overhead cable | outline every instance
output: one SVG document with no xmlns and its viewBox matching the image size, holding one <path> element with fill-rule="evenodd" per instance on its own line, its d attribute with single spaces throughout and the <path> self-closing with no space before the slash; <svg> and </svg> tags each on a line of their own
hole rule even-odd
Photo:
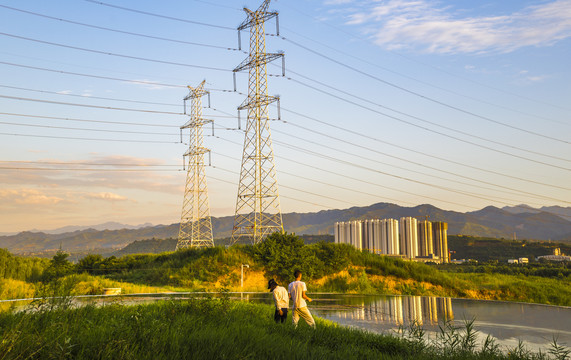
<svg viewBox="0 0 571 360">
<path fill-rule="evenodd" d="M 158 14 L 139 10 L 120 6 L 110 4 L 98 1 L 92 0 L 85 0 L 85 1 L 96 4 L 118 9 L 131 12 L 136 13 L 142 14 L 154 17 L 162 18 L 176 21 L 198 25 L 216 28 L 231 30 L 235 31 L 237 29 L 230 27 L 213 24 L 210 24 L 196 21 Z"/>
<path fill-rule="evenodd" d="M 227 72 L 231 72 L 232 70 L 214 67 L 182 63 L 156 59 L 152 59 L 148 58 L 114 53 L 110 52 L 91 49 L 68 45 L 58 43 L 35 39 L 17 35 L 0 32 L 0 35 L 2 35 L 18 39 L 54 46 L 94 53 L 111 56 L 143 61 L 171 65 L 208 70 Z"/>
<path fill-rule="evenodd" d="M 508 147 L 513 149 L 567 162 L 571 162 L 571 159 L 562 158 L 552 155 L 546 154 L 523 148 L 507 144 L 503 142 L 496 141 L 453 128 L 424 119 L 414 115 L 409 114 L 364 98 L 330 85 L 295 72 L 290 69 L 288 72 L 296 75 L 313 82 L 346 95 L 376 106 L 392 111 L 398 114 L 406 116 L 428 124 L 433 125 L 437 128 L 441 128 L 467 136 L 498 145 Z M 433 129 L 421 126 L 412 122 L 396 117 L 391 116 L 384 113 L 379 113 L 397 121 L 431 132 L 460 141 L 469 143 L 472 145 L 482 147 L 489 150 L 500 151 L 476 143 L 468 142 L 462 139 L 457 138 Z M 368 108 L 354 102 L 349 102 L 353 105 L 358 106 L 367 110 L 374 111 Z M 306 85 L 290 77 L 286 77 L 287 79 Z M 328 92 L 320 91 L 328 95 L 335 96 Z M 338 99 L 343 99 L 339 97 L 335 97 Z M 312 89 L 317 90 L 313 86 Z M 571 142 L 566 142 L 570 144 Z"/>
<path fill-rule="evenodd" d="M 137 33 L 115 29 L 110 28 L 101 26 L 93 25 L 65 19 L 59 18 L 25 10 L 15 8 L 4 5 L 0 5 L 0 7 L 36 16 L 81 26 L 102 30 L 118 33 L 147 38 L 183 44 L 206 47 L 228 50 L 235 51 L 240 51 L 239 49 L 235 48 L 214 45 L 201 43 L 192 42 L 181 40 L 167 38 L 144 34 Z"/>
<path fill-rule="evenodd" d="M 523 132 L 563 143 L 570 144 L 571 142 L 563 140 L 550 136 L 525 129 L 489 118 L 444 102 L 406 88 L 383 79 L 352 66 L 337 60 L 282 36 L 279 37 L 284 40 L 304 49 L 305 50 L 355 72 L 379 82 L 410 94 L 440 105 L 466 114 L 475 117 L 500 125 Z"/>
</svg>

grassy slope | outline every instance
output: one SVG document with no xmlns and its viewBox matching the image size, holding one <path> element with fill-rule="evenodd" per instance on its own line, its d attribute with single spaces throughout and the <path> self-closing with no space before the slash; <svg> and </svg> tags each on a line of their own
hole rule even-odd
<svg viewBox="0 0 571 360">
<path fill-rule="evenodd" d="M 312 254 L 302 269 L 308 269 L 304 276 L 310 292 L 326 292 L 446 296 L 482 299 L 509 300 L 571 306 L 571 277 L 549 278 L 533 276 L 452 272 L 439 270 L 427 265 L 359 252 L 349 248 L 344 248 L 344 263 L 333 266 L 326 261 L 322 266 L 327 270 L 309 269 L 316 261 Z M 240 264 L 250 264 L 245 273 L 244 291 L 266 291 L 267 279 L 273 275 L 266 265 L 257 258 L 248 247 L 232 247 L 228 249 L 220 248 L 182 251 L 157 255 L 132 255 L 115 259 L 106 259 L 99 263 L 85 264 L 86 268 L 77 268 L 78 275 L 70 275 L 75 283 L 72 294 L 101 294 L 104 287 L 122 287 L 123 293 L 208 290 L 217 291 L 223 288 L 233 291 L 240 291 Z M 4 279 L 0 298 L 5 299 L 28 297 L 36 283 L 13 282 Z M 286 274 L 290 274 L 290 265 L 286 265 Z M 317 245 L 312 245 L 303 249 L 314 249 Z M 280 282 L 285 283 L 293 279 L 286 278 Z M 324 259 L 324 254 L 319 254 L 318 259 Z M 327 245 L 335 250 L 335 244 Z"/>
<path fill-rule="evenodd" d="M 3 360 L 24 358 L 35 359 L 252 359 L 482 359 L 546 359 L 512 352 L 510 356 L 503 355 L 491 345 L 483 350 L 467 337 L 457 336 L 455 345 L 443 338 L 431 346 L 422 338 L 406 338 L 368 333 L 360 330 L 341 327 L 325 320 L 317 319 L 317 329 L 313 330 L 302 322 L 296 330 L 290 323 L 276 324 L 271 317 L 273 311 L 271 306 L 223 300 L 166 301 L 147 305 L 125 306 L 114 305 L 98 308 L 91 306 L 73 309 L 12 314 L 0 314 L 0 356 Z"/>
</svg>

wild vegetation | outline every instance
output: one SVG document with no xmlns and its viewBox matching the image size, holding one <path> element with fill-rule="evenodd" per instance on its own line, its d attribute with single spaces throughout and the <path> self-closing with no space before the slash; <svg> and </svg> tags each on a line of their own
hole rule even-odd
<svg viewBox="0 0 571 360">
<path fill-rule="evenodd" d="M 519 240 L 513 240 L 501 238 L 495 238 L 479 237 L 464 235 L 448 235 L 448 248 L 453 251 L 452 256 L 455 259 L 472 259 L 481 262 L 497 261 L 499 263 L 507 263 L 507 259 L 517 259 L 521 257 L 525 257 L 533 261 L 536 257 L 546 255 L 552 255 L 555 248 L 559 248 L 564 253 L 571 254 L 571 244 L 562 242 Z"/>
<path fill-rule="evenodd" d="M 64 303 L 47 311 L 41 308 L 36 311 L 0 314 L 0 356 L 1 360 L 18 359 L 244 359 L 441 359 L 523 359 L 527 360 L 568 359 L 569 350 L 554 341 L 547 353 L 531 353 L 521 343 L 513 349 L 501 349 L 490 336 L 482 344 L 478 344 L 473 322 L 467 322 L 463 330 L 443 323 L 441 334 L 434 340 L 428 340 L 420 327 L 414 325 L 395 334 L 375 334 L 357 329 L 342 327 L 318 317 L 315 331 L 303 323 L 296 329 L 289 321 L 279 325 L 272 320 L 272 306 L 230 301 L 225 297 L 217 299 L 168 300 L 150 304 L 129 306 L 113 305 L 102 307 L 90 305 L 79 308 L 71 308 Z"/>
<path fill-rule="evenodd" d="M 15 257 L 4 251 L 2 259 L 16 265 L 9 265 L 10 269 L 21 269 L 3 272 L 2 299 L 29 297 L 31 291 L 40 292 L 58 291 L 61 284 L 67 284 L 69 294 L 101 294 L 105 287 L 121 287 L 123 293 L 175 291 L 179 290 L 194 291 L 204 290 L 217 291 L 223 288 L 233 291 L 240 291 L 240 270 L 242 264 L 248 264 L 243 289 L 249 291 L 266 291 L 267 279 L 274 277 L 281 283 L 291 282 L 293 269 L 299 268 L 304 271 L 304 278 L 312 292 L 327 292 L 447 296 L 483 299 L 510 300 L 571 306 L 571 276 L 568 265 L 535 264 L 511 267 L 496 264 L 430 265 L 362 252 L 347 245 L 322 242 L 306 245 L 302 239 L 292 234 L 274 234 L 258 245 L 237 245 L 227 248 L 188 249 L 175 252 L 104 257 L 100 255 L 87 255 L 73 265 L 64 252 L 58 252 L 50 261 Z"/>
</svg>

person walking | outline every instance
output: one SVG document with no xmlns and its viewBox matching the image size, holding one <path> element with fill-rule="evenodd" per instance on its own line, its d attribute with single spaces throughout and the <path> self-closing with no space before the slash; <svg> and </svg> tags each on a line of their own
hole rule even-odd
<svg viewBox="0 0 571 360">
<path fill-rule="evenodd" d="M 289 305 L 289 300 L 288 293 L 284 287 L 278 285 L 274 279 L 270 279 L 268 283 L 268 289 L 270 289 L 270 292 L 273 292 L 274 303 L 276 309 L 274 315 L 274 321 L 283 323 L 287 318 L 288 309 Z"/>
<path fill-rule="evenodd" d="M 311 327 L 315 328 L 315 322 L 307 306 L 306 299 L 309 303 L 313 300 L 306 295 L 307 288 L 305 283 L 301 281 L 302 273 L 300 270 L 295 270 L 294 275 L 295 281 L 289 284 L 288 288 L 288 292 L 291 299 L 293 303 L 292 316 L 293 323 L 296 328 L 300 317 L 302 317 Z"/>
</svg>

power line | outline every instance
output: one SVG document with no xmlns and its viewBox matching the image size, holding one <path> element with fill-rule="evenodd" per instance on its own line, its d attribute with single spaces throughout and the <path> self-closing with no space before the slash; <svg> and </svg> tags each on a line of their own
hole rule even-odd
<svg viewBox="0 0 571 360">
<path fill-rule="evenodd" d="M 329 209 L 330 207 L 325 205 L 312 202 L 305 200 L 283 195 L 279 195 L 283 198 L 305 203 L 308 204 L 321 207 L 322 208 Z M 235 182 L 233 182 L 226 180 L 221 179 L 213 176 L 209 176 L 209 179 L 211 179 L 222 182 L 230 184 L 235 185 Z M 213 166 L 214 169 L 220 169 L 219 167 Z"/>
<path fill-rule="evenodd" d="M 172 136 L 179 136 L 175 133 L 168 133 L 146 132 L 134 131 L 112 130 L 105 129 L 81 128 L 64 127 L 58 126 L 48 125 L 26 124 L 17 123 L 5 122 L 0 121 L 0 124 L 19 126 L 23 126 L 41 128 L 47 128 L 68 130 L 91 131 L 99 132 L 116 133 L 138 134 L 147 135 Z"/>
<path fill-rule="evenodd" d="M 306 149 L 302 149 L 298 147 L 283 143 L 284 142 L 274 141 L 284 146 L 290 148 L 293 150 L 304 152 L 315 156 L 320 157 L 336 162 L 360 168 L 385 175 L 422 184 L 428 186 L 439 188 L 446 191 L 458 193 L 463 195 L 470 196 L 494 202 L 498 201 L 495 199 L 486 198 L 477 194 L 457 190 L 441 186 L 423 182 L 388 173 L 362 166 L 318 153 Z M 419 194 L 406 191 L 373 183 L 367 182 L 363 180 L 350 177 L 344 174 L 340 174 L 311 165 L 305 164 L 297 160 L 289 159 L 285 157 L 280 157 L 296 164 L 300 164 L 308 167 L 347 178 L 355 180 L 391 190 L 409 194 L 433 200 L 446 202 L 455 205 L 465 206 L 467 205 L 454 202 Z M 238 161 L 238 160 L 223 154 L 219 154 L 219 155 Z M 222 139 L 228 142 L 238 145 L 241 145 L 230 140 Z M 552 200 L 559 200 L 543 196 L 540 197 Z M 517 206 L 517 204 L 509 204 L 513 206 Z M 289 175 L 297 176 L 294 173 Z M 530 195 L 539 196 L 534 194 Z"/>
<path fill-rule="evenodd" d="M 0 86 L 2 87 L 20 90 L 34 92 L 57 95 L 60 96 L 67 96 L 78 97 L 86 100 L 89 99 L 93 99 L 108 100 L 122 102 L 137 103 L 155 105 L 175 106 L 180 107 L 180 104 L 175 104 L 161 103 L 142 101 L 128 99 L 112 98 L 100 97 L 91 95 L 87 96 L 51 91 L 34 89 L 1 85 Z M 232 115 L 228 116 L 218 115 L 208 115 L 208 117 L 225 118 L 236 118 Z M 181 113 L 171 113 L 177 115 L 187 115 L 183 113 Z"/>
<path fill-rule="evenodd" d="M 0 64 L 11 66 L 24 68 L 42 71 L 51 72 L 69 75 L 85 77 L 94 78 L 105 80 L 109 80 L 146 85 L 160 86 L 167 87 L 185 88 L 188 86 L 185 85 L 169 84 L 146 80 L 136 80 L 120 78 L 112 77 L 81 73 L 71 72 L 60 70 L 26 65 L 0 61 Z M 241 92 L 233 90 L 211 88 L 207 88 L 208 91 L 211 91 L 227 93 L 237 93 L 235 94 L 244 95 Z"/>
<path fill-rule="evenodd" d="M 440 105 L 466 114 L 472 116 L 497 124 L 513 129 L 537 136 L 546 138 L 552 140 L 569 144 L 570 142 L 521 128 L 495 120 L 458 107 L 433 98 L 408 89 L 404 87 L 385 80 L 352 66 L 332 58 L 317 51 L 300 44 L 282 36 L 280 38 L 316 55 L 326 59 L 341 66 L 377 81 L 410 94 Z"/>
<path fill-rule="evenodd" d="M 290 121 L 283 121 L 284 123 L 289 124 L 310 132 L 323 136 L 354 146 L 402 161 L 406 162 L 440 172 L 463 178 L 485 184 L 494 186 L 506 190 L 518 191 L 519 193 L 545 199 L 555 200 L 552 198 L 520 190 L 490 182 L 476 179 L 447 171 L 443 169 L 433 167 L 405 159 L 376 150 L 342 139 L 317 131 L 295 124 Z M 549 187 L 551 187 L 569 191 L 571 189 L 559 186 L 537 182 L 532 180 L 522 179 L 514 176 L 510 176 L 498 173 L 492 172 L 498 175 L 506 176 L 515 179 Z M 461 184 L 466 185 L 468 184 L 448 179 L 445 179 Z M 286 134 L 289 137 L 300 138 L 294 135 Z M 320 144 L 317 144 L 318 145 L 328 148 L 333 148 L 328 146 Z M 424 173 L 421 175 L 436 176 Z M 316 144 L 316 143 L 314 139 L 310 143 Z M 405 169 L 404 170 L 416 172 L 417 171 Z M 399 168 L 398 166 L 388 165 L 390 166 Z M 304 115 L 297 113 L 296 114 L 304 116 Z M 306 142 L 310 141 L 301 139 Z M 370 160 L 374 161 L 378 162 L 378 160 Z"/>
<path fill-rule="evenodd" d="M 7 62 L 0 61 L 0 64 L 30 69 L 51 72 L 69 75 L 79 76 L 107 80 L 121 81 L 121 82 L 141 84 L 145 85 L 149 85 L 169 87 L 186 88 L 186 86 L 184 85 L 169 84 L 156 82 L 145 80 L 136 80 L 96 75 L 80 73 L 66 71 L 32 66 Z"/>
<path fill-rule="evenodd" d="M 518 190 L 511 187 L 504 186 L 490 182 L 482 181 L 450 172 L 443 169 L 439 169 L 427 166 L 427 168 L 435 170 L 441 173 L 449 174 L 455 176 L 497 187 L 501 189 L 494 189 L 467 183 L 456 180 L 418 171 L 405 168 L 400 166 L 382 162 L 376 159 L 368 158 L 363 158 L 366 160 L 387 166 L 419 174 L 424 176 L 428 176 L 443 180 L 452 182 L 468 186 L 475 187 L 487 190 L 496 191 L 514 190 L 520 192 L 520 194 L 516 194 L 510 191 L 508 192 L 514 195 L 521 195 L 521 193 L 534 196 L 535 197 L 542 197 L 538 195 L 526 192 L 521 192 Z M 310 141 L 297 136 L 274 130 L 274 132 L 286 134 L 290 138 L 296 138 L 308 143 L 311 143 L 335 151 L 342 151 L 338 148 L 317 143 L 314 140 Z M 355 146 L 363 148 L 367 147 L 357 145 L 341 139 L 336 139 Z M 360 155 L 350 153 L 345 149 L 341 150 L 347 154 L 352 156 L 361 157 Z M 513 199 L 499 198 L 498 199 L 513 201 Z M 565 190 L 571 190 L 566 188 L 561 188 Z M 372 149 L 369 150 L 376 152 Z"/>
<path fill-rule="evenodd" d="M 173 106 L 180 107 L 180 104 L 168 103 L 163 103 L 144 101 L 133 100 L 116 98 L 100 97 L 91 95 L 83 95 L 51 91 L 34 89 L 13 86 L 5 85 L 0 85 L 0 87 L 18 90 L 50 94 L 59 95 L 78 97 L 85 99 L 92 99 L 105 100 L 135 103 L 153 105 L 169 106 Z"/>
<path fill-rule="evenodd" d="M 75 168 L 72 169 L 68 168 L 51 168 L 29 167 L 8 167 L 0 166 L 0 170 L 16 170 L 20 171 L 24 170 L 43 171 L 70 171 L 70 170 L 74 171 L 97 172 L 174 172 L 172 171 L 180 172 L 184 172 L 180 168 L 179 170 L 167 169 L 97 169 Z"/>
<path fill-rule="evenodd" d="M 183 44 L 191 45 L 214 48 L 227 50 L 234 51 L 240 51 L 239 49 L 235 48 L 213 45 L 186 41 L 155 36 L 151 35 L 137 33 L 115 29 L 110 28 L 106 27 L 83 23 L 75 21 L 54 17 L 25 10 L 15 8 L 3 5 L 0 5 L 0 7 L 36 16 L 81 26 L 102 30 L 118 33 L 147 38 Z"/>
<path fill-rule="evenodd" d="M 495 201 L 495 200 L 481 195 L 459 190 L 454 189 L 410 178 L 403 176 L 393 174 L 377 169 L 375 169 L 337 158 L 293 146 L 289 144 L 276 141 L 276 143 L 282 143 L 280 144 L 293 150 L 304 152 L 319 157 L 346 165 L 373 172 L 398 179 L 407 181 L 418 184 L 436 188 L 438 189 L 472 197 L 490 201 Z M 570 202 L 559 199 L 544 196 L 544 198 L 556 201 L 560 201 L 571 204 Z"/>
<path fill-rule="evenodd" d="M 139 10 L 110 4 L 98 1 L 90 0 L 85 0 L 85 1 L 96 4 L 118 9 L 130 12 L 142 14 L 154 17 L 162 18 L 176 21 L 198 25 L 229 30 L 235 31 L 236 29 L 230 27 L 200 22 L 179 18 L 158 14 Z"/>
<path fill-rule="evenodd" d="M 52 42 L 35 39 L 11 34 L 0 32 L 0 35 L 2 35 L 18 39 L 60 47 L 94 53 L 105 55 L 118 57 L 137 60 L 163 64 L 172 65 L 216 71 L 231 72 L 232 70 L 220 68 L 199 65 L 189 64 L 174 62 L 163 60 L 153 59 L 109 52 L 85 48 L 68 45 Z"/>
<path fill-rule="evenodd" d="M 113 124 L 122 125 L 148 126 L 153 127 L 176 127 L 177 129 L 181 126 L 176 125 L 158 124 L 137 123 L 127 122 L 108 121 L 100 120 L 92 120 L 73 118 L 59 117 L 38 115 L 24 114 L 12 113 L 8 113 L 0 112 L 0 115 L 5 115 L 22 117 L 26 117 L 46 119 L 60 120 L 69 121 L 83 122 L 96 123 Z"/>
<path fill-rule="evenodd" d="M 0 94 L 0 98 L 4 98 L 9 99 L 21 101 L 28 101 L 46 103 L 62 105 L 84 107 L 101 109 L 110 110 L 129 111 L 149 113 L 159 114 L 178 115 L 186 115 L 183 113 L 170 112 L 151 110 L 137 109 L 127 108 L 123 108 L 103 106 L 83 104 L 72 103 L 66 102 L 61 102 L 48 100 L 18 97 L 3 95 Z"/>
<path fill-rule="evenodd" d="M 503 190 L 510 190 L 520 192 L 518 193 L 539 198 L 553 200 L 553 198 L 548 197 L 524 191 L 486 181 L 480 180 L 454 173 L 441 169 L 428 166 L 423 164 L 410 161 L 375 150 L 365 146 L 358 145 L 346 140 L 335 137 L 294 124 L 290 122 L 284 122 L 286 123 L 317 134 L 354 146 L 368 150 L 373 152 L 417 165 L 425 167 L 429 169 L 474 181 L 497 187 Z M 422 175 L 434 177 L 458 183 L 464 185 L 479 187 L 477 185 L 469 184 L 449 179 L 439 177 L 434 175 L 407 169 L 397 166 L 380 162 L 377 160 L 368 159 L 368 160 L 383 164 L 391 167 L 395 167 L 404 170 L 422 174 Z M 305 142 L 315 144 L 330 149 L 338 151 L 340 149 L 321 144 L 315 142 L 315 138 L 309 141 L 294 135 L 286 134 L 290 138 L 297 138 Z M 554 187 L 565 190 L 571 190 L 567 188 L 536 182 L 532 182 L 537 184 Z M 293 162 L 297 161 L 283 157 L 282 157 L 280 157 Z M 240 145 L 229 140 L 224 140 L 235 144 Z M 515 201 L 512 199 L 507 199 L 503 198 L 503 200 Z M 484 188 L 488 190 L 499 191 L 487 188 Z M 321 155 L 313 152 L 310 153 L 314 154 Z M 280 133 L 280 131 L 274 130 L 276 132 Z M 238 130 L 236 129 L 228 129 L 231 130 Z M 310 151 L 305 149 L 304 149 L 304 151 Z M 346 153 L 348 151 L 342 150 Z M 298 148 L 294 148 L 296 151 Z"/>
<path fill-rule="evenodd" d="M 328 122 L 285 108 L 281 106 L 281 110 L 285 111 L 318 123 L 355 135 L 380 143 L 394 147 L 414 153 L 456 165 L 492 174 L 532 183 L 549 186 L 555 186 L 533 181 L 527 179 L 482 168 L 456 161 L 429 154 L 386 141 L 374 137 L 369 135 L 360 133 L 350 129 L 328 123 Z M 409 160 L 390 155 L 384 154 L 408 162 L 413 163 L 417 165 L 424 166 L 423 164 L 415 163 Z M 335 138 L 328 135 L 323 135 Z"/>
<path fill-rule="evenodd" d="M 412 76 L 407 75 L 391 69 L 381 66 L 377 63 L 371 62 L 366 59 L 344 51 L 338 47 L 334 47 L 306 36 L 286 27 L 284 27 L 287 31 L 310 41 L 321 45 L 329 49 L 362 62 L 371 66 L 378 68 L 382 70 L 402 77 L 439 90 L 447 92 L 454 95 L 459 96 L 478 102 L 514 112 L 520 114 L 564 125 L 570 126 L 570 124 L 560 121 L 535 114 L 528 113 L 520 110 L 473 97 L 468 95 L 462 94 L 457 91 L 447 89 L 430 82 L 423 81 Z M 275 34 L 267 34 L 265 35 L 275 36 Z M 470 81 L 470 79 L 465 79 Z"/>
<path fill-rule="evenodd" d="M 495 144 L 530 153 L 562 161 L 571 162 L 571 160 L 522 148 L 515 146 L 492 140 L 449 127 L 403 112 L 364 98 L 338 88 L 295 72 L 291 70 L 287 71 L 308 80 L 351 97 L 358 99 L 367 103 L 375 105 L 394 112 L 420 121 L 441 128 L 467 136 Z M 409 121 L 383 113 L 378 113 L 391 118 L 397 121 L 431 132 L 476 146 L 514 156 L 513 154 L 508 153 L 495 149 L 454 137 L 436 130 L 418 125 Z M 328 92 L 320 90 L 311 86 L 310 88 L 342 100 L 343 99 Z M 354 102 L 349 102 L 350 104 L 372 111 L 372 109 L 363 106 Z M 305 84 L 290 77 L 285 78 L 309 87 L 309 85 Z M 571 144 L 569 141 L 565 143 Z"/>
<path fill-rule="evenodd" d="M 438 132 L 438 131 L 422 127 L 420 127 L 426 130 L 432 132 L 463 142 L 469 143 L 472 145 L 487 149 L 492 151 L 497 152 L 514 157 L 524 160 L 555 168 L 557 168 L 562 170 L 571 171 L 571 169 L 537 160 L 532 159 L 518 155 L 509 153 L 504 151 L 492 148 L 465 140 L 453 137 L 453 136 Z M 297 83 L 336 98 L 340 100 L 354 105 L 378 114 L 400 121 L 405 121 L 397 117 L 387 114 L 365 106 L 323 90 L 294 79 L 290 80 Z M 419 125 L 413 125 L 419 127 Z"/>
<path fill-rule="evenodd" d="M 533 98 L 528 97 L 491 86 L 487 84 L 476 81 L 445 70 L 436 66 L 431 65 L 410 57 L 404 55 L 395 51 L 389 50 L 388 51 L 409 61 L 425 66 L 446 74 L 475 84 L 480 86 L 500 92 L 529 101 L 532 101 L 538 103 L 565 110 L 570 110 L 567 108 Z M 368 43 L 368 39 L 363 38 L 340 28 L 320 19 L 318 19 L 299 10 L 289 5 L 292 9 L 312 19 L 320 24 L 323 24 L 360 41 Z M 316 40 L 310 39 L 312 41 L 327 47 L 329 46 Z M 285 27 L 283 28 L 298 35 L 299 34 Z M 288 6 L 286 2 L 285 6 Z"/>
<path fill-rule="evenodd" d="M 43 161 L 39 161 L 17 160 L 0 160 L 0 163 L 9 163 L 28 164 L 51 165 L 70 165 L 93 166 L 108 166 L 117 167 L 121 166 L 134 167 L 180 167 L 179 165 L 157 164 L 143 164 L 121 163 L 106 163 L 84 162 L 65 162 Z"/>
<path fill-rule="evenodd" d="M 145 143 L 168 144 L 180 144 L 180 141 L 172 142 L 164 141 L 142 140 L 136 140 L 114 139 L 91 138 L 75 137 L 54 136 L 42 135 L 37 135 L 14 133 L 8 133 L 0 132 L 0 135 L 10 136 L 33 137 L 41 138 L 62 139 L 76 140 L 99 141 L 119 142 L 130 143 Z"/>
</svg>

